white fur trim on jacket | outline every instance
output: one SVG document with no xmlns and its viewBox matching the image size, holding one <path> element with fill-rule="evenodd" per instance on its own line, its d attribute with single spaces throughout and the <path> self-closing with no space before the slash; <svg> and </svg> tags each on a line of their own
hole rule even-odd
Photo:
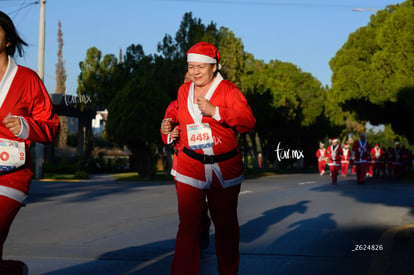
<svg viewBox="0 0 414 275">
<path fill-rule="evenodd" d="M 27 200 L 28 195 L 21 191 L 10 187 L 0 185 L 0 195 L 2 195 L 17 201 L 23 204 L 25 204 L 26 198 Z"/>
</svg>

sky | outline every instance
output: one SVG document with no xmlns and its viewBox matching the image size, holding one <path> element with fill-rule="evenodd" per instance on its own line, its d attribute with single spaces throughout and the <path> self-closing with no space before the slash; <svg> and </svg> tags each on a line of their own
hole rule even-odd
<svg viewBox="0 0 414 275">
<path fill-rule="evenodd" d="M 118 58 L 121 48 L 123 53 L 130 44 L 141 44 L 146 55 L 157 53 L 157 44 L 168 34 L 174 37 L 186 12 L 192 12 L 193 17 L 200 18 L 204 26 L 214 21 L 218 28 L 225 27 L 234 33 L 243 43 L 245 51 L 251 53 L 255 58 L 266 61 L 277 60 L 293 63 L 303 71 L 310 73 L 324 85 L 331 85 L 331 72 L 329 62 L 348 39 L 349 34 L 368 24 L 371 16 L 388 5 L 405 2 L 397 0 L 348 0 L 344 1 L 332 0 L 216 0 L 205 1 L 197 0 L 122 0 L 112 1 L 90 0 L 46 0 L 46 26 L 44 72 L 44 81 L 49 93 L 54 93 L 56 84 L 55 71 L 57 60 L 57 43 L 58 21 L 62 23 L 63 41 L 63 58 L 67 75 L 66 86 L 68 95 L 76 95 L 77 79 L 80 73 L 79 63 L 85 59 L 87 50 L 92 47 L 96 47 L 104 54 L 115 54 Z M 24 58 L 15 57 L 18 64 L 37 70 L 38 66 L 38 50 L 40 5 L 34 0 L 0 0 L 0 9 L 11 17 L 20 35 L 29 45 L 25 50 Z M 353 11 L 359 8 L 364 11 Z"/>
</svg>

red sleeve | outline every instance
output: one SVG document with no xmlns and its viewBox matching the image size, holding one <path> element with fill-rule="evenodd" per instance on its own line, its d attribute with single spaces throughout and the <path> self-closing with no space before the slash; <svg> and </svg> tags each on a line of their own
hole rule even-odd
<svg viewBox="0 0 414 275">
<path fill-rule="evenodd" d="M 178 105 L 177 100 L 175 100 L 171 102 L 167 108 L 166 111 L 164 118 L 164 119 L 169 118 L 171 118 L 174 123 L 178 122 L 177 121 L 177 111 Z"/>
<path fill-rule="evenodd" d="M 328 158 L 332 157 L 331 156 L 331 146 L 330 146 L 326 149 L 326 154 L 324 155 Z"/>
<path fill-rule="evenodd" d="M 162 133 L 161 132 L 161 137 L 164 144 L 169 144 L 168 141 L 168 135 L 166 135 Z"/>
<path fill-rule="evenodd" d="M 231 103 L 228 107 L 219 106 L 220 123 L 225 123 L 231 127 L 233 127 L 237 132 L 242 133 L 248 132 L 254 128 L 256 120 L 252 113 L 251 109 L 242 93 L 233 85 L 228 95 L 229 97 L 227 101 Z"/>
<path fill-rule="evenodd" d="M 164 119 L 168 119 L 166 118 L 172 119 L 173 123 L 177 123 L 177 109 L 178 107 L 177 100 L 173 100 L 168 106 L 165 113 Z M 163 134 L 160 127 L 160 132 L 162 140 L 164 144 L 169 144 L 168 141 L 168 135 Z"/>
<path fill-rule="evenodd" d="M 359 145 L 358 147 L 358 142 L 357 140 L 354 144 L 353 142 L 352 151 L 353 152 L 356 154 L 358 151 Z"/>
<path fill-rule="evenodd" d="M 40 78 L 33 72 L 28 81 L 27 85 L 31 85 L 28 88 L 28 93 L 25 95 L 30 95 L 31 98 L 25 99 L 30 102 L 29 104 L 29 111 L 28 115 L 22 117 L 27 121 L 29 128 L 29 134 L 26 140 L 42 143 L 52 143 L 58 134 L 60 126 L 57 114 L 54 112 L 52 103 L 48 93 Z"/>
</svg>

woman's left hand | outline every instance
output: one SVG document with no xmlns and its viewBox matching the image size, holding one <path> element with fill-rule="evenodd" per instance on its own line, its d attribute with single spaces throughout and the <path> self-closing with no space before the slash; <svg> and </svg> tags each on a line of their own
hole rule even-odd
<svg viewBox="0 0 414 275">
<path fill-rule="evenodd" d="M 215 106 L 208 101 L 207 99 L 200 97 L 198 98 L 197 99 L 197 103 L 199 108 L 201 112 L 204 116 L 214 116 L 216 110 L 216 106 Z"/>
</svg>

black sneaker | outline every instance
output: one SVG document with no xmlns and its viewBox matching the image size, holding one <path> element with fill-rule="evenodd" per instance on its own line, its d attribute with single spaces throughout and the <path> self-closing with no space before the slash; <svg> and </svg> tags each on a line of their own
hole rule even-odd
<svg viewBox="0 0 414 275">
<path fill-rule="evenodd" d="M 20 274 L 24 275 L 28 275 L 29 274 L 29 270 L 27 265 L 23 263 L 22 268 L 22 273 Z"/>
<path fill-rule="evenodd" d="M 13 260 L 0 260 L 0 274 L 9 275 L 14 275 L 18 274 L 27 275 L 29 274 L 27 265 L 21 261 Z"/>
</svg>

